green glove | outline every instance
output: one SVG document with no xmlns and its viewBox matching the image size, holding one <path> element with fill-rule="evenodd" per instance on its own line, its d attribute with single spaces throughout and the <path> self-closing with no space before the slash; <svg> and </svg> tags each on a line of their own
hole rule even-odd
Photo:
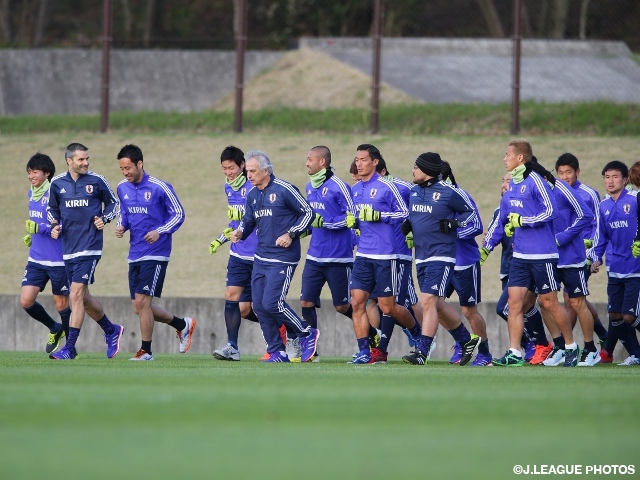
<svg viewBox="0 0 640 480">
<path fill-rule="evenodd" d="M 211 242 L 209 250 L 211 255 L 215 253 L 216 253 L 217 249 L 224 243 L 220 241 L 220 240 L 216 238 Z"/>
<path fill-rule="evenodd" d="M 230 227 L 227 228 L 222 231 L 223 234 L 227 240 L 230 240 L 231 234 L 233 231 L 234 230 Z"/>
<path fill-rule="evenodd" d="M 310 230 L 306 229 L 308 230 L 303 231 L 299 236 L 300 239 L 304 238 L 310 235 L 311 234 Z"/>
<path fill-rule="evenodd" d="M 323 217 L 317 213 L 311 225 L 315 228 L 322 228 L 323 226 L 324 220 L 323 222 Z"/>
<path fill-rule="evenodd" d="M 587 258 L 586 261 L 586 265 L 589 269 L 591 267 L 592 261 L 590 258 Z"/>
<path fill-rule="evenodd" d="M 511 223 L 507 223 L 504 228 L 504 232 L 507 237 L 512 237 L 515 231 L 515 228 L 517 227 L 512 226 Z"/>
<path fill-rule="evenodd" d="M 23 242 L 27 247 L 31 247 L 32 243 L 31 233 L 23 237 Z"/>
<path fill-rule="evenodd" d="M 228 218 L 232 220 L 241 220 L 243 216 L 243 212 L 239 209 L 235 207 L 231 206 L 228 206 L 227 215 Z"/>
<path fill-rule="evenodd" d="M 584 239 L 584 247 L 588 249 L 593 247 L 593 240 L 589 239 Z"/>
<path fill-rule="evenodd" d="M 522 225 L 522 217 L 520 214 L 514 213 L 510 213 L 508 216 L 508 220 L 511 225 L 515 228 L 523 226 Z"/>
<path fill-rule="evenodd" d="M 413 249 L 414 247 L 414 239 L 413 234 L 414 233 L 410 232 L 405 236 L 405 241 L 407 245 L 408 248 Z"/>
<path fill-rule="evenodd" d="M 487 247 L 483 247 L 479 249 L 481 258 L 480 261 L 480 265 L 483 266 L 486 260 L 491 252 Z"/>
<path fill-rule="evenodd" d="M 633 242 L 631 247 L 631 251 L 634 257 L 634 258 L 638 258 L 640 255 L 640 241 L 637 240 Z"/>
<path fill-rule="evenodd" d="M 354 229 L 354 231 L 357 237 L 360 237 L 360 229 Z"/>
<path fill-rule="evenodd" d="M 350 212 L 347 212 L 345 220 L 346 224 L 348 228 L 351 228 L 355 227 L 356 223 L 356 219 L 354 215 Z"/>
<path fill-rule="evenodd" d="M 372 222 L 376 222 L 380 221 L 381 216 L 380 212 L 376 211 L 369 207 L 363 207 L 359 213 L 359 219 L 362 221 Z"/>
<path fill-rule="evenodd" d="M 32 234 L 36 234 L 38 231 L 39 227 L 37 223 L 31 220 L 26 220 L 26 229 L 27 233 Z"/>
</svg>

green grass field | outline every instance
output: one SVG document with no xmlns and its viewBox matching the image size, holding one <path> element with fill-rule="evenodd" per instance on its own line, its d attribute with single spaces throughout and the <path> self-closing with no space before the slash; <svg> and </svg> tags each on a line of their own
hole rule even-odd
<svg viewBox="0 0 640 480">
<path fill-rule="evenodd" d="M 123 351 L 112 361 L 99 354 L 83 354 L 73 362 L 53 362 L 42 353 L 4 352 L 0 356 L 0 473 L 7 479 L 237 478 L 242 479 L 387 479 L 421 478 L 438 479 L 514 479 L 513 465 L 635 465 L 638 472 L 637 402 L 640 392 L 637 368 L 608 366 L 585 369 L 529 367 L 518 369 L 475 369 L 434 362 L 425 367 L 411 367 L 396 360 L 387 365 L 347 366 L 345 358 L 324 358 L 320 364 L 260 364 L 255 357 L 238 362 L 217 362 L 207 355 L 158 355 L 153 363 L 128 362 L 129 354 Z"/>
</svg>

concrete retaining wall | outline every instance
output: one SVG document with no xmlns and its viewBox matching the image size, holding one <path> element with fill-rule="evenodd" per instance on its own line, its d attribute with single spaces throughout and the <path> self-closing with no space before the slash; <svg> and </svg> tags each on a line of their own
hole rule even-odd
<svg viewBox="0 0 640 480">
<path fill-rule="evenodd" d="M 223 314 L 224 310 L 224 298 L 165 298 L 157 303 L 178 316 L 190 316 L 197 319 L 197 325 L 190 353 L 207 354 L 226 343 L 226 332 Z M 44 351 L 47 335 L 47 329 L 27 315 L 21 308 L 18 295 L 0 295 L 0 347 L 0 351 Z M 331 308 L 320 308 L 318 312 L 318 322 L 320 331 L 319 354 L 329 356 L 350 356 L 357 348 L 351 322 Z M 138 319 L 133 312 L 130 300 L 125 297 L 101 297 L 101 301 L 109 318 L 113 321 L 124 325 L 125 329 L 121 349 L 126 354 L 137 351 L 140 346 L 140 333 Z M 508 347 L 508 333 L 506 323 L 495 314 L 495 302 L 481 303 L 479 310 L 486 320 L 491 350 L 494 356 L 502 355 Z M 245 320 L 241 326 L 239 342 L 242 354 L 262 355 L 265 350 L 259 325 Z M 85 351 L 99 352 L 106 351 L 101 329 L 87 316 L 77 345 L 80 352 Z M 153 338 L 153 353 L 178 353 L 178 344 L 174 330 L 166 325 L 156 323 Z M 432 358 L 450 358 L 453 342 L 450 335 L 440 326 L 437 336 L 437 346 Z M 409 351 L 405 335 L 396 327 L 390 344 L 389 353 L 391 357 L 400 357 Z M 38 300 L 51 313 L 56 313 L 49 295 L 41 295 Z M 619 344 L 615 352 L 616 360 L 626 358 L 626 354 Z M 601 317 L 605 320 L 606 304 L 596 304 Z M 575 328 L 575 338 L 582 346 L 583 339 L 580 329 Z M 297 310 L 295 300 L 291 300 L 291 305 Z M 59 322 L 57 315 L 52 316 Z"/>
</svg>

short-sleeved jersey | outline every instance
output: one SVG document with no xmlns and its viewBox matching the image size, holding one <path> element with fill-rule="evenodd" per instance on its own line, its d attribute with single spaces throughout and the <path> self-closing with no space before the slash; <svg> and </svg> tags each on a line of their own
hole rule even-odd
<svg viewBox="0 0 640 480">
<path fill-rule="evenodd" d="M 28 193 L 29 203 L 29 219 L 38 225 L 38 232 L 32 235 L 32 243 L 29 252 L 28 262 L 36 264 L 42 267 L 57 267 L 64 266 L 62 254 L 62 245 L 60 239 L 54 239 L 50 237 L 51 229 L 47 219 L 47 207 L 49 202 L 50 190 L 47 190 L 43 196 L 37 200 L 33 200 L 31 189 Z"/>
</svg>

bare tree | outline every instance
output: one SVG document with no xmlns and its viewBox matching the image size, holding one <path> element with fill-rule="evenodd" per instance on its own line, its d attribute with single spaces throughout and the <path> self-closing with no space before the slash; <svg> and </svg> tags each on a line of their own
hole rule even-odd
<svg viewBox="0 0 640 480">
<path fill-rule="evenodd" d="M 33 46 L 37 47 L 41 45 L 45 30 L 53 8 L 54 0 L 38 0 L 37 12 L 35 12 L 36 18 L 33 36 Z"/>
<path fill-rule="evenodd" d="M 582 0 L 581 4 L 579 22 L 579 38 L 585 41 L 586 37 L 586 29 L 588 13 L 589 4 L 590 0 Z"/>
<path fill-rule="evenodd" d="M 132 23 L 131 8 L 129 0 L 121 0 L 123 15 L 123 40 L 127 45 L 131 39 L 132 27 Z"/>
<path fill-rule="evenodd" d="M 146 8 L 144 21 L 143 34 L 143 44 L 145 48 L 149 48 L 151 37 L 151 32 L 153 24 L 153 19 L 155 11 L 155 0 L 147 0 L 146 4 Z"/>
<path fill-rule="evenodd" d="M 559 39 L 565 36 L 567 20 L 569 8 L 569 0 L 556 0 L 553 4 L 553 22 L 551 31 L 549 37 Z"/>
<path fill-rule="evenodd" d="M 505 35 L 503 27 L 499 17 L 493 0 L 477 0 L 488 28 L 490 36 L 494 38 L 505 38 Z"/>
</svg>

